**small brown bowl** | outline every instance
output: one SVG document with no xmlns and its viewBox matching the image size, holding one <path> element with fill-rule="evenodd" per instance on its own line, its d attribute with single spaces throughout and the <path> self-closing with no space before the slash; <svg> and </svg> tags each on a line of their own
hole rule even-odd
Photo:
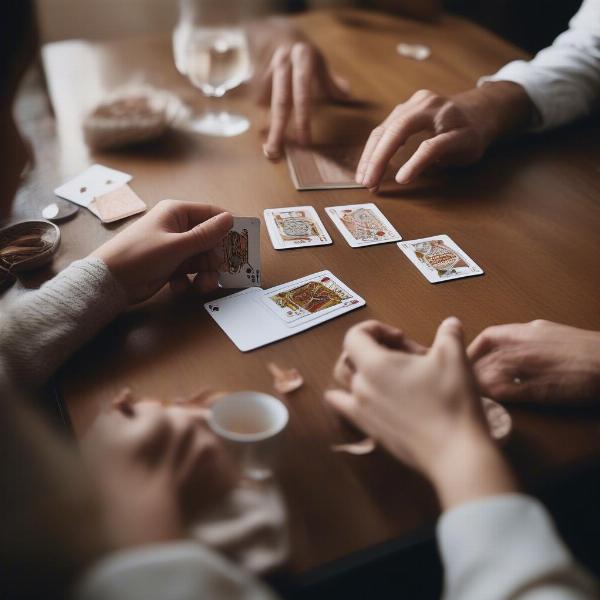
<svg viewBox="0 0 600 600">
<path fill-rule="evenodd" d="M 21 257 L 17 254 L 6 257 L 0 256 L 0 265 L 12 273 L 22 272 L 38 268 L 50 262 L 60 244 L 61 233 L 59 227 L 49 221 L 41 220 L 29 220 L 10 225 L 0 230 L 0 251 L 15 243 L 20 237 L 28 235 L 39 235 L 44 247 L 37 252 Z"/>
</svg>

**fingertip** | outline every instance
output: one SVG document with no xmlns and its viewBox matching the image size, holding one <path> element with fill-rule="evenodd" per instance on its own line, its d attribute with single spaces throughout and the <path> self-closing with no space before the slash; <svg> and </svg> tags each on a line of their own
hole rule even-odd
<svg viewBox="0 0 600 600">
<path fill-rule="evenodd" d="M 264 156 L 268 159 L 273 161 L 277 160 L 282 156 L 279 150 L 271 145 L 263 144 L 262 149 Z"/>
<path fill-rule="evenodd" d="M 214 218 L 218 225 L 229 230 L 233 225 L 233 215 L 230 211 L 225 211 L 218 214 Z"/>
<path fill-rule="evenodd" d="M 404 172 L 403 174 L 402 169 L 400 169 L 396 175 L 395 178 L 396 183 L 400 184 L 401 185 L 410 183 L 411 179 L 409 175 L 408 177 Z"/>
</svg>

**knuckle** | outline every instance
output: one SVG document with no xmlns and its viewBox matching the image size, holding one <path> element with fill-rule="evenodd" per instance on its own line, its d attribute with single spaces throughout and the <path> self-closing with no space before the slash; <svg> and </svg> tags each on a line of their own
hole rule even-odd
<svg viewBox="0 0 600 600">
<path fill-rule="evenodd" d="M 438 143 L 435 139 L 436 138 L 431 138 L 424 140 L 421 144 L 421 149 L 425 152 L 429 154 L 435 152 L 439 144 Z"/>
<path fill-rule="evenodd" d="M 178 201 L 170 199 L 162 199 L 157 203 L 157 207 L 159 207 L 162 211 L 166 212 L 170 212 L 174 210 L 178 203 Z"/>
<path fill-rule="evenodd" d="M 274 109 L 275 108 L 281 110 L 287 110 L 291 105 L 290 98 L 286 95 L 282 97 L 280 96 L 275 98 L 273 102 Z"/>
<path fill-rule="evenodd" d="M 375 139 L 379 139 L 380 138 L 384 135 L 385 131 L 385 127 L 383 125 L 379 125 L 373 130 L 371 134 L 371 138 Z"/>
</svg>

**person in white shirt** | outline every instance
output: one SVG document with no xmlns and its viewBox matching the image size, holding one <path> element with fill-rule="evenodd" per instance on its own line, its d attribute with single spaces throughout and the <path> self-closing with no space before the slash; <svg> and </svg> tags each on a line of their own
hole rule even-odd
<svg viewBox="0 0 600 600">
<path fill-rule="evenodd" d="M 398 184 L 409 183 L 434 164 L 465 165 L 478 161 L 491 144 L 500 138 L 520 132 L 549 130 L 590 114 L 597 105 L 600 94 L 600 0 L 585 0 L 566 31 L 531 61 L 514 61 L 493 75 L 481 78 L 476 87 L 451 97 L 445 97 L 429 90 L 418 90 L 409 99 L 398 104 L 390 114 L 370 135 L 357 168 L 356 181 L 376 192 L 387 164 L 396 151 L 414 134 L 428 132 L 428 137 L 396 174 Z M 281 155 L 287 123 L 294 112 L 297 140 L 301 143 L 310 142 L 310 111 L 313 84 L 326 99 L 343 102 L 350 99 L 350 91 L 346 81 L 330 71 L 320 50 L 307 41 L 299 39 L 295 43 L 283 44 L 275 53 L 263 88 L 264 96 L 271 106 L 270 129 L 263 150 L 268 158 L 275 159 Z"/>
</svg>

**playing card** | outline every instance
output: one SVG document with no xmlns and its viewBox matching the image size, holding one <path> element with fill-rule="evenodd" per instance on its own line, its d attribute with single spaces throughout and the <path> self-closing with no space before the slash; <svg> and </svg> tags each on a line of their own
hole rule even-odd
<svg viewBox="0 0 600 600">
<path fill-rule="evenodd" d="M 360 298 L 328 271 L 324 271 L 267 290 L 262 297 L 262 301 L 281 319 L 288 325 L 295 326 L 306 321 L 323 317 L 328 314 L 358 303 Z"/>
<path fill-rule="evenodd" d="M 355 182 L 355 172 L 363 149 L 362 145 L 321 145 L 306 147 L 295 144 L 286 144 L 286 156 L 291 178 L 297 190 L 307 190 L 359 188 L 363 186 Z"/>
<path fill-rule="evenodd" d="M 446 235 L 438 235 L 420 239 L 400 242 L 398 246 L 402 251 L 426 278 L 429 282 L 434 283 L 483 274 L 484 272 L 465 252 Z"/>
<path fill-rule="evenodd" d="M 146 210 L 146 205 L 126 183 L 117 189 L 93 198 L 88 207 L 95 214 L 100 218 L 103 223 L 109 223 L 123 219 L 137 214 Z"/>
<path fill-rule="evenodd" d="M 260 219 L 253 217 L 234 217 L 232 228 L 222 242 L 218 250 L 220 263 L 219 269 L 219 285 L 224 288 L 243 288 L 255 286 L 260 286 L 261 280 L 260 253 Z"/>
<path fill-rule="evenodd" d="M 365 301 L 343 285 L 329 271 L 323 271 L 295 281 L 304 281 L 328 277 L 343 287 L 356 299 L 355 303 L 345 305 L 333 312 L 322 313 L 311 320 L 301 320 L 293 328 L 289 325 L 264 303 L 264 297 L 275 293 L 284 286 L 279 286 L 266 290 L 254 287 L 242 291 L 221 299 L 209 302 L 204 305 L 206 310 L 226 334 L 241 351 L 248 351 L 291 336 L 365 305 Z"/>
<path fill-rule="evenodd" d="M 376 205 L 372 203 L 327 207 L 326 211 L 340 232 L 351 247 L 360 247 L 402 240 L 401 236 L 386 218 Z"/>
<path fill-rule="evenodd" d="M 87 208 L 94 198 L 115 190 L 131 180 L 132 176 L 126 173 L 105 167 L 98 164 L 94 164 L 79 175 L 54 190 L 54 193 L 58 196 Z"/>
<path fill-rule="evenodd" d="M 264 211 L 265 222 L 274 248 L 278 250 L 293 248 L 331 244 L 331 239 L 316 211 L 312 206 L 299 206 L 286 208 L 268 209 Z"/>
</svg>

